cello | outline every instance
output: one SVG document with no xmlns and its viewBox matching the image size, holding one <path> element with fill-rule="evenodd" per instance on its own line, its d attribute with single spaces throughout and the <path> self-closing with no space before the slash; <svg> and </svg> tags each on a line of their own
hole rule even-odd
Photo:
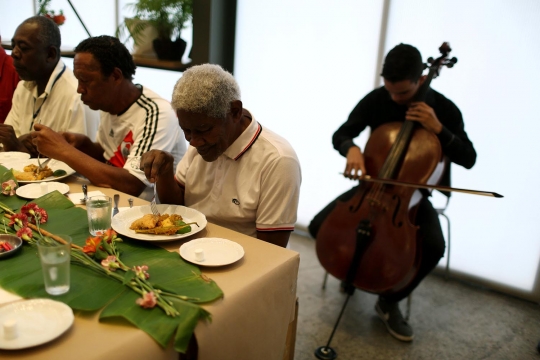
<svg viewBox="0 0 540 360">
<path fill-rule="evenodd" d="M 327 272 L 335 277 L 364 291 L 382 295 L 394 293 L 406 287 L 414 278 L 418 270 L 422 254 L 420 242 L 415 224 L 416 206 L 421 197 L 414 185 L 429 187 L 438 183 L 446 164 L 439 141 L 436 135 L 420 126 L 415 121 L 406 121 L 383 124 L 375 129 L 367 142 L 364 153 L 365 166 L 368 174 L 377 174 L 377 179 L 388 179 L 394 183 L 362 181 L 353 197 L 345 202 L 338 202 L 333 210 L 322 223 L 317 235 L 316 250 L 320 262 Z M 452 67 L 458 60 L 454 58 L 448 60 L 448 54 L 451 50 L 447 42 L 439 48 L 441 56 L 436 59 L 428 58 L 429 72 L 425 80 L 416 93 L 412 101 L 424 101 L 432 79 L 438 76 L 443 66 Z M 414 184 L 413 186 L 402 186 L 398 183 Z"/>
</svg>

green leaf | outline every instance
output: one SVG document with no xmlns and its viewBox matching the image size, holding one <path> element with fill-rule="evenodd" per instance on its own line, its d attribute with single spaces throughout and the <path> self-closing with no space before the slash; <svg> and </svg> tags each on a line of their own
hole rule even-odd
<svg viewBox="0 0 540 360">
<path fill-rule="evenodd" d="M 161 308 L 143 309 L 134 302 L 140 296 L 124 285 L 125 278 L 117 280 L 72 260 L 71 269 L 71 287 L 68 293 L 54 297 L 47 294 L 44 289 L 41 268 L 36 248 L 25 243 L 20 251 L 15 256 L 0 261 L 0 286 L 23 297 L 45 297 L 64 302 L 74 309 L 84 311 L 95 311 L 103 308 L 99 318 L 122 317 L 147 333 L 165 348 L 173 337 L 176 351 L 184 352 L 195 327 L 199 320 L 208 320 L 211 315 L 197 304 L 212 301 L 222 296 L 222 292 L 215 282 L 202 277 L 199 268 L 184 261 L 177 253 L 173 253 L 147 242 L 134 241 L 126 237 L 124 241 L 116 244 L 121 254 L 121 259 L 127 266 L 144 265 L 149 266 L 150 280 L 155 287 L 165 291 L 198 299 L 195 304 L 175 298 L 172 305 L 180 312 L 180 316 L 174 317 L 167 316 Z M 48 211 L 49 221 L 41 227 L 55 234 L 69 234 L 75 244 L 82 246 L 89 235 L 86 211 L 77 207 L 57 191 L 35 200 L 36 204 Z M 131 278 L 135 275 L 131 270 L 127 276 Z"/>
<path fill-rule="evenodd" d="M 54 177 L 58 177 L 66 175 L 68 173 L 64 170 L 62 169 L 58 169 L 54 171 L 53 174 Z"/>
<path fill-rule="evenodd" d="M 136 275 L 134 271 L 130 270 L 126 271 L 125 270 L 123 281 L 123 285 L 125 285 L 129 283 L 135 276 Z"/>
<path fill-rule="evenodd" d="M 1 165 L 0 166 L 0 181 L 3 182 L 10 180 L 10 179 L 15 181 L 18 185 L 18 182 L 13 173 L 11 170 Z"/>
</svg>

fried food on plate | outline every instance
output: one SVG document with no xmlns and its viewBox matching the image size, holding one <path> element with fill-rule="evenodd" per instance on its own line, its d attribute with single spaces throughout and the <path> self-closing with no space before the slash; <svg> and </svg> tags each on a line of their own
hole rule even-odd
<svg viewBox="0 0 540 360">
<path fill-rule="evenodd" d="M 53 175 L 53 171 L 46 165 L 41 171 L 38 171 L 39 167 L 33 164 L 29 164 L 23 168 L 23 172 L 12 169 L 14 175 L 17 180 L 28 181 L 33 181 L 40 180 L 44 179 Z"/>
<path fill-rule="evenodd" d="M 164 235 L 171 235 L 175 234 L 179 230 L 189 225 L 184 223 L 179 225 L 177 223 L 183 220 L 182 216 L 175 214 L 165 214 L 161 215 L 145 214 L 143 217 L 136 220 L 131 224 L 130 229 L 138 233 L 142 233 Z"/>
</svg>

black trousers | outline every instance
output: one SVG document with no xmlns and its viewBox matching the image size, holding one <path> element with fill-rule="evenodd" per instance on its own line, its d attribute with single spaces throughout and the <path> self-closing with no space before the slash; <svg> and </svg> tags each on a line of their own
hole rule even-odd
<svg viewBox="0 0 540 360">
<path fill-rule="evenodd" d="M 407 297 L 419 284 L 436 266 L 444 254 L 445 250 L 445 242 L 440 223 L 438 214 L 427 197 L 423 197 L 419 204 L 415 221 L 419 228 L 418 236 L 421 236 L 422 255 L 418 273 L 408 286 L 398 292 L 389 295 L 385 295 L 384 299 L 389 302 L 397 302 Z M 339 196 L 316 215 L 311 222 L 308 228 L 312 237 L 316 238 L 318 232 L 323 222 L 332 211 L 336 205 L 337 200 L 344 202 L 352 198 L 356 192 L 358 187 L 355 187 Z"/>
</svg>

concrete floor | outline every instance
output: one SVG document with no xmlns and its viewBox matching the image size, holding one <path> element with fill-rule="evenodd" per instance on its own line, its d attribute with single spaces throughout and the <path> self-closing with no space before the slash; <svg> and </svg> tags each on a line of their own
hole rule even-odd
<svg viewBox="0 0 540 360">
<path fill-rule="evenodd" d="M 390 336 L 381 320 L 375 314 L 374 307 L 377 296 L 356 290 L 349 302 L 330 346 L 336 351 L 340 360 L 373 359 L 521 359 L 540 359 L 536 347 L 540 339 L 540 307 L 536 304 L 454 280 L 445 280 L 437 275 L 429 275 L 413 294 L 410 324 L 416 333 L 413 343 L 403 343 Z M 339 293 L 339 280 L 329 276 L 326 291 L 321 288 L 324 272 L 315 253 L 315 242 L 311 239 L 294 233 L 289 243 L 289 248 L 300 253 L 300 267 L 298 281 L 299 312 L 295 356 L 295 360 L 315 359 L 314 352 L 318 347 L 326 344 L 347 295 Z M 405 315 L 405 300 L 401 304 L 402 311 Z"/>
</svg>

